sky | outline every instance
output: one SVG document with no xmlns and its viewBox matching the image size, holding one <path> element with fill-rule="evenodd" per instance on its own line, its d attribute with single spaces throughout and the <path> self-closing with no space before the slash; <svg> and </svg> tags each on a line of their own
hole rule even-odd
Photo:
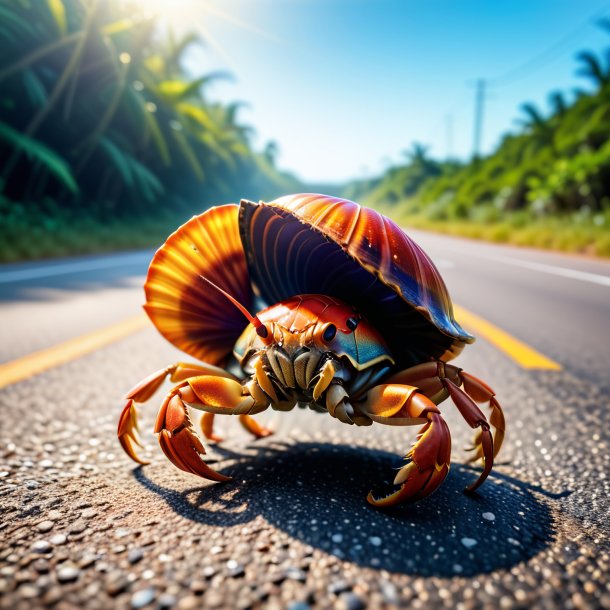
<svg viewBox="0 0 610 610">
<path fill-rule="evenodd" d="M 469 158 L 473 153 L 476 80 L 486 79 L 482 126 L 481 153 L 492 152 L 505 132 L 517 129 L 521 103 L 532 102 L 548 113 L 548 93 L 559 90 L 571 95 L 575 87 L 588 88 L 588 82 L 575 74 L 578 66 L 575 55 L 585 48 L 601 54 L 610 44 L 610 35 L 595 24 L 605 13 L 610 18 L 610 1 L 594 0 L 238 0 L 147 0 L 147 6 L 157 10 L 160 18 L 180 32 L 196 28 L 206 39 L 206 48 L 189 50 L 185 65 L 195 75 L 227 69 L 235 76 L 232 81 L 215 81 L 206 92 L 211 99 L 226 101 L 242 100 L 249 105 L 240 110 L 240 119 L 256 129 L 255 145 L 261 148 L 271 139 L 279 145 L 278 165 L 308 182 L 333 183 L 378 175 L 387 167 L 404 159 L 403 153 L 416 141 L 430 146 L 430 154 L 437 158 Z"/>
</svg>

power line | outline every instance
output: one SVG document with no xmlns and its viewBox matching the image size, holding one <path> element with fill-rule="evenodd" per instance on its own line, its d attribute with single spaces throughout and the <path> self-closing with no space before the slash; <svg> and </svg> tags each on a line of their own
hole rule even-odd
<svg viewBox="0 0 610 610">
<path fill-rule="evenodd" d="M 496 78 L 490 79 L 488 84 L 492 87 L 501 87 L 511 84 L 528 76 L 558 58 L 563 49 L 573 45 L 576 41 L 581 39 L 583 35 L 588 33 L 591 23 L 599 20 L 605 16 L 610 10 L 610 3 L 603 8 L 591 15 L 576 28 L 539 54 Z"/>
</svg>

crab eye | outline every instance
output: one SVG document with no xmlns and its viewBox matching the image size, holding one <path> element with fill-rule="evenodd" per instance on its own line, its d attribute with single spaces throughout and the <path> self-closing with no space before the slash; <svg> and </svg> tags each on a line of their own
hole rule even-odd
<svg viewBox="0 0 610 610">
<path fill-rule="evenodd" d="M 326 342 L 330 341 L 335 337 L 337 330 L 336 326 L 333 324 L 329 324 L 326 328 L 323 334 L 323 338 Z"/>
<path fill-rule="evenodd" d="M 266 338 L 268 335 L 268 331 L 266 327 L 267 326 L 262 325 L 256 328 L 256 334 L 262 338 Z"/>
<path fill-rule="evenodd" d="M 351 317 L 347 319 L 346 324 L 347 328 L 351 331 L 353 331 L 357 328 L 359 321 L 356 317 Z"/>
</svg>

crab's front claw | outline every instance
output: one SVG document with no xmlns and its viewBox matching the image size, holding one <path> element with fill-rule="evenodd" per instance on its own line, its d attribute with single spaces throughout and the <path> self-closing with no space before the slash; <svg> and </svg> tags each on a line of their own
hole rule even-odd
<svg viewBox="0 0 610 610">
<path fill-rule="evenodd" d="M 134 445 L 143 447 L 137 435 L 138 431 L 137 412 L 135 404 L 133 399 L 128 399 L 123 409 L 119 420 L 117 433 L 119 441 L 123 449 L 131 459 L 140 464 L 145 465 L 150 463 L 142 459 L 137 455 Z"/>
<path fill-rule="evenodd" d="M 215 471 L 202 460 L 201 456 L 205 454 L 205 450 L 190 420 L 187 409 L 181 395 L 181 391 L 190 392 L 190 388 L 177 388 L 169 393 L 160 409 L 154 432 L 159 434 L 159 443 L 162 450 L 171 462 L 181 470 L 215 481 L 227 481 L 232 479 Z"/>
<path fill-rule="evenodd" d="M 449 430 L 447 425 L 438 412 L 428 412 L 427 417 L 428 421 L 421 430 L 411 450 L 405 458 L 407 463 L 398 472 L 393 483 L 399 488 L 384 497 L 378 497 L 371 491 L 368 495 L 367 499 L 370 504 L 379 507 L 388 507 L 403 503 L 410 503 L 418 501 L 434 492 L 444 480 L 449 470 L 451 449 L 451 442 Z"/>
</svg>

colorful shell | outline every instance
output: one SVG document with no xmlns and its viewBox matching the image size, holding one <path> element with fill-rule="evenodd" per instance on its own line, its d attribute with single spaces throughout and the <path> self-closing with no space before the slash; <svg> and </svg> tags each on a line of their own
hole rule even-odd
<svg viewBox="0 0 610 610">
<path fill-rule="evenodd" d="M 146 309 L 158 329 L 180 349 L 208 362 L 221 363 L 228 355 L 247 322 L 213 289 L 205 286 L 200 276 L 204 275 L 237 298 L 247 307 L 252 308 L 252 287 L 266 306 L 299 294 L 322 294 L 338 298 L 352 305 L 370 320 L 386 339 L 398 366 L 404 367 L 435 358 L 450 360 L 475 339 L 459 326 L 453 316 L 451 301 L 440 274 L 428 256 L 393 222 L 377 212 L 347 200 L 314 194 L 302 194 L 283 197 L 269 203 L 241 202 L 241 206 L 224 206 L 210 210 L 188 222 L 169 238 L 153 259 L 146 286 L 147 302 Z"/>
</svg>

